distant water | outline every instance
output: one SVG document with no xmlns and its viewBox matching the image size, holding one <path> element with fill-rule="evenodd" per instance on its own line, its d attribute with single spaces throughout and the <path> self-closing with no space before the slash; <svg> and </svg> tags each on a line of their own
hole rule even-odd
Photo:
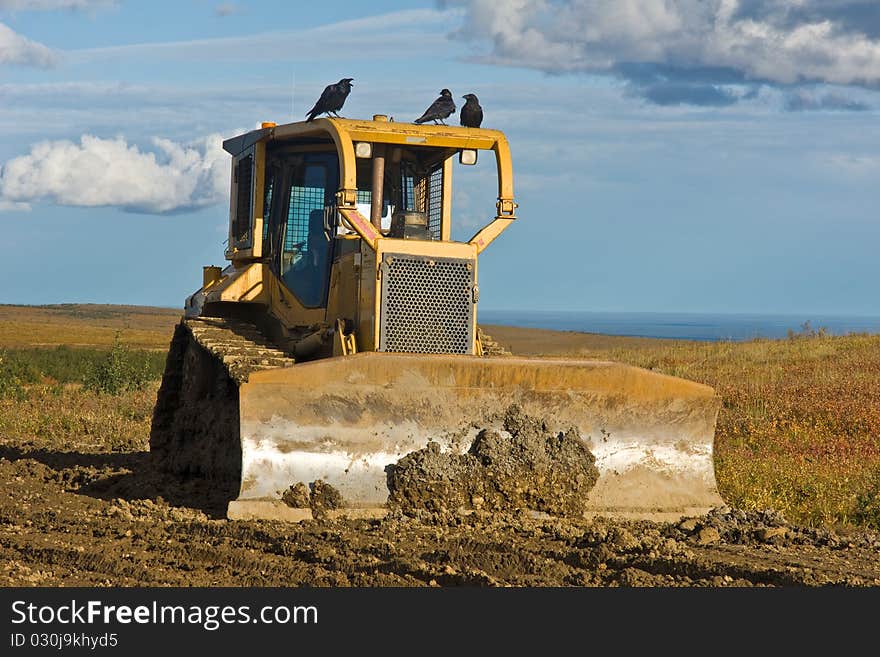
<svg viewBox="0 0 880 657">
<path fill-rule="evenodd" d="M 880 333 L 880 316 L 772 315 L 748 314 L 625 313 L 569 311 L 529 311 L 479 310 L 478 317 L 480 324 L 492 324 L 627 336 L 715 341 L 726 340 L 742 341 L 757 338 L 785 338 L 789 331 L 801 333 L 807 321 L 811 330 L 825 328 L 832 335 L 852 333 Z"/>
</svg>

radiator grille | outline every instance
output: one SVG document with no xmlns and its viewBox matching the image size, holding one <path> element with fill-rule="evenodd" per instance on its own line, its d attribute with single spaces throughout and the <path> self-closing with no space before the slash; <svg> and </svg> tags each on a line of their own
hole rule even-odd
<svg viewBox="0 0 880 657">
<path fill-rule="evenodd" d="M 380 326 L 380 351 L 416 353 L 472 353 L 474 308 L 473 291 L 475 281 L 473 263 L 467 260 L 389 254 L 385 256 L 382 265 L 382 296 Z"/>
</svg>

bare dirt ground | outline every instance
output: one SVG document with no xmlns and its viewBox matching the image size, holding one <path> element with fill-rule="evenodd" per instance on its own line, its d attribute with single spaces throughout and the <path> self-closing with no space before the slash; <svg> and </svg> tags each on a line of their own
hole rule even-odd
<svg viewBox="0 0 880 657">
<path fill-rule="evenodd" d="M 224 492 L 210 481 L 175 479 L 154 471 L 144 435 L 108 444 L 64 444 L 63 440 L 2 434 L 0 448 L 0 586 L 459 586 L 819 586 L 823 585 L 880 586 L 880 533 L 845 527 L 815 529 L 788 524 L 778 513 L 718 509 L 707 516 L 668 523 L 556 517 L 534 512 L 455 511 L 450 508 L 424 509 L 407 515 L 398 510 L 381 520 L 318 520 L 295 523 L 225 521 Z M 494 336 L 521 353 L 543 353 L 572 348 L 571 340 L 606 339 L 556 334 L 557 344 L 540 342 L 547 332 L 509 331 Z"/>
<path fill-rule="evenodd" d="M 564 519 L 530 514 L 424 513 L 415 518 L 396 513 L 382 520 L 321 520 L 296 524 L 226 521 L 208 482 L 168 480 L 152 472 L 148 453 L 70 453 L 5 447 L 0 460 L 0 479 L 5 482 L 0 498 L 0 586 L 192 586 L 451 586 L 456 585 L 573 586 L 677 586 L 880 585 L 880 535 L 868 532 L 802 528 L 789 525 L 777 514 L 718 510 L 708 516 L 675 523 Z"/>
</svg>

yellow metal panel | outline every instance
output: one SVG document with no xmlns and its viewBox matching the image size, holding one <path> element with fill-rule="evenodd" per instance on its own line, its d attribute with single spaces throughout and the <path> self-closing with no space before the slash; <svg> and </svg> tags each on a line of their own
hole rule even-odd
<svg viewBox="0 0 880 657">
<path fill-rule="evenodd" d="M 382 237 L 377 243 L 377 249 L 379 260 L 384 253 L 398 253 L 412 255 L 465 259 L 475 259 L 478 252 L 474 244 L 459 242 L 445 242 L 428 240 L 396 239 Z"/>
<path fill-rule="evenodd" d="M 357 309 L 359 290 L 360 265 L 355 263 L 361 259 L 359 253 L 349 253 L 333 263 L 328 297 L 327 320 L 332 323 L 335 319 L 344 318 L 354 321 L 357 316 Z"/>
<path fill-rule="evenodd" d="M 402 131 L 394 132 L 376 132 L 357 130 L 346 133 L 352 141 L 370 141 L 376 143 L 381 143 L 411 146 L 421 146 L 462 149 L 463 148 L 483 150 L 492 149 L 495 143 L 495 139 L 475 137 L 465 134 L 460 135 L 440 134 L 411 134 Z"/>
<path fill-rule="evenodd" d="M 498 193 L 499 201 L 514 201 L 513 175 L 511 157 L 508 143 L 506 138 L 500 131 L 493 147 L 495 153 L 498 173 Z"/>
<path fill-rule="evenodd" d="M 206 296 L 206 302 L 215 302 L 219 301 L 232 302 L 268 303 L 269 299 L 263 284 L 263 272 L 264 266 L 260 263 L 253 263 L 237 270 L 227 277 L 222 279 L 210 287 Z"/>
<path fill-rule="evenodd" d="M 282 281 L 271 272 L 267 266 L 263 265 L 266 287 L 269 291 L 270 304 L 272 313 L 287 327 L 302 326 L 307 326 L 325 321 L 327 311 L 323 308 L 311 309 L 303 306 L 293 293 L 289 291 Z"/>
<path fill-rule="evenodd" d="M 356 173 L 354 148 L 350 137 L 344 130 L 340 130 L 340 120 L 323 118 L 310 122 L 299 122 L 278 126 L 272 130 L 271 138 L 276 139 L 303 137 L 329 137 L 333 139 L 339 156 L 340 174 L 340 189 L 345 190 L 356 190 Z"/>
<path fill-rule="evenodd" d="M 497 218 L 480 230 L 469 240 L 469 244 L 473 245 L 477 248 L 477 253 L 480 253 L 510 225 L 515 220 L 512 218 Z"/>
<path fill-rule="evenodd" d="M 306 326 L 326 321 L 326 310 L 322 308 L 312 309 L 303 307 L 298 300 L 274 274 L 265 263 L 256 262 L 245 265 L 206 289 L 206 302 L 230 302 L 261 303 L 270 306 L 271 312 L 287 326 Z"/>
<path fill-rule="evenodd" d="M 485 129 L 472 129 L 454 126 L 422 125 L 412 123 L 343 119 L 326 119 L 333 122 L 339 132 L 346 133 L 353 141 L 369 141 L 373 142 L 466 148 L 491 149 L 498 139 L 504 137 L 500 131 Z"/>
<path fill-rule="evenodd" d="M 472 322 L 471 331 L 472 339 L 470 347 L 470 353 L 480 355 L 477 351 L 478 337 L 477 324 L 478 304 L 479 292 L 478 259 L 475 254 L 473 259 L 474 277 L 474 282 L 476 295 L 475 298 L 474 311 L 472 314 Z"/>
<path fill-rule="evenodd" d="M 212 285 L 219 283 L 222 277 L 222 268 L 217 266 L 203 266 L 203 289 L 205 289 Z"/>
<path fill-rule="evenodd" d="M 358 351 L 375 351 L 378 346 L 378 303 L 377 284 L 378 268 L 376 252 L 366 245 L 362 245 L 361 255 L 360 285 L 358 306 L 357 329 Z"/>
</svg>

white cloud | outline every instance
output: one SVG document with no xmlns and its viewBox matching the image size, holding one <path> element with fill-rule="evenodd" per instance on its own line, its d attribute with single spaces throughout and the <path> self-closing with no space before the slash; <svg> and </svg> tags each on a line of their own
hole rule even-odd
<svg viewBox="0 0 880 657">
<path fill-rule="evenodd" d="M 0 22 L 0 64 L 15 64 L 32 66 L 47 67 L 54 65 L 57 60 L 57 55 L 50 49 L 44 45 L 29 39 L 17 33 L 4 24 Z"/>
<path fill-rule="evenodd" d="M 156 137 L 151 141 L 156 152 L 143 151 L 123 138 L 106 139 L 84 134 L 78 143 L 67 141 L 44 141 L 33 146 L 29 154 L 12 159 L 5 164 L 0 175 L 0 201 L 11 203 L 49 202 L 59 205 L 92 207 L 99 206 L 115 206 L 127 211 L 151 214 L 162 214 L 188 210 L 220 203 L 228 198 L 230 157 L 222 149 L 222 135 L 213 134 L 188 145 Z"/>
<path fill-rule="evenodd" d="M 620 64 L 651 64 L 683 70 L 704 69 L 729 69 L 749 79 L 788 84 L 809 80 L 843 84 L 880 83 L 880 41 L 846 25 L 836 13 L 816 11 L 801 20 L 784 23 L 767 16 L 746 13 L 738 0 L 614 0 L 587 2 L 576 0 L 465 0 L 450 3 L 464 5 L 467 11 L 460 37 L 492 45 L 484 60 L 499 64 L 522 66 L 553 72 L 585 72 L 614 73 Z M 802 2 L 784 3 L 795 7 Z"/>
</svg>

